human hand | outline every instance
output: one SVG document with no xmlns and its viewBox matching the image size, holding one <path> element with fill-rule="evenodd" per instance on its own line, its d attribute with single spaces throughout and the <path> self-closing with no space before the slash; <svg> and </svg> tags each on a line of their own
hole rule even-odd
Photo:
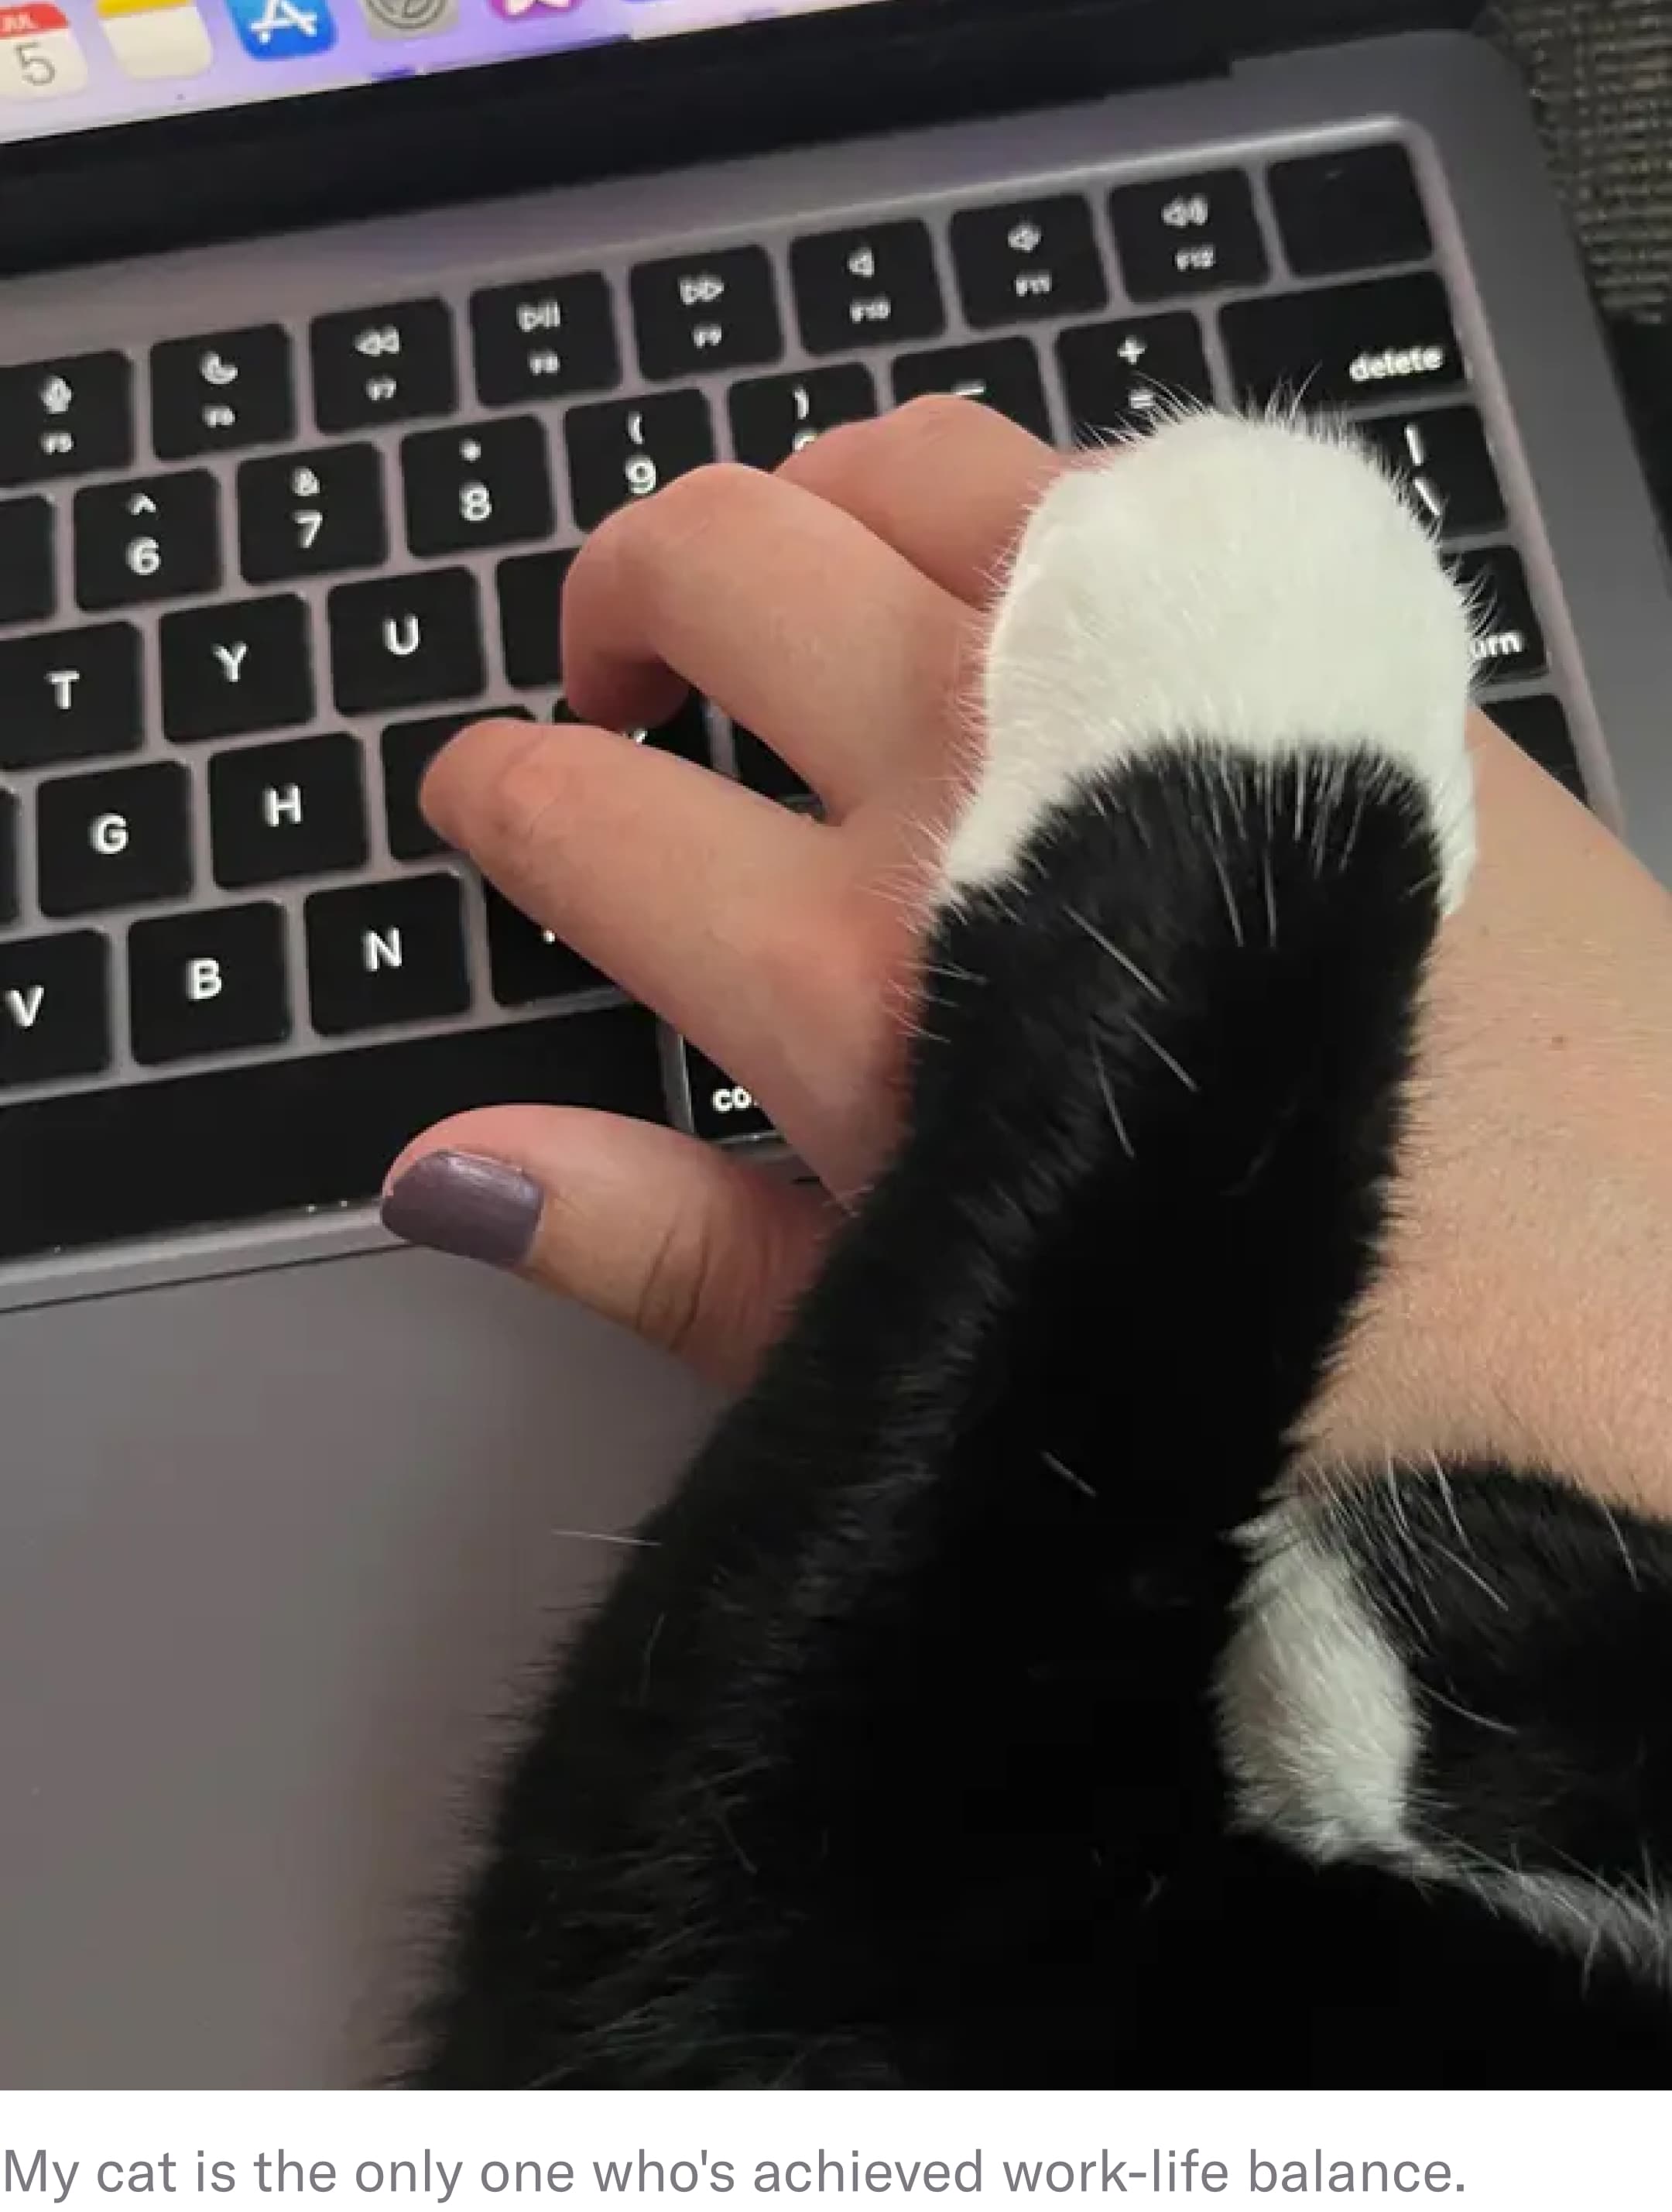
<svg viewBox="0 0 1672 2212">
<path fill-rule="evenodd" d="M 682 1031 L 758 1097 L 828 1195 L 665 1129 L 572 1109 L 506 1106 L 455 1116 L 409 1146 L 391 1176 L 390 1225 L 435 1237 L 438 1224 L 675 1351 L 726 1385 L 743 1384 L 814 1269 L 832 1223 L 887 1156 L 913 991 L 918 896 L 968 749 L 985 606 L 1024 516 L 1064 462 L 999 416 L 959 401 L 930 401 L 820 439 L 772 478 L 722 467 L 688 477 L 595 532 L 571 571 L 563 613 L 569 702 L 600 727 L 483 724 L 457 738 L 431 769 L 424 802 L 437 826 L 521 905 Z M 1657 1279 L 1672 1212 L 1672 1146 L 1659 1136 L 1672 1091 L 1672 904 L 1602 828 L 1477 716 L 1481 860 L 1438 954 L 1390 1264 L 1318 1413 L 1319 1453 L 1471 1449 L 1551 1461 L 1619 1493 L 1672 1490 L 1657 1376 L 1672 1303 Z M 829 818 L 819 823 L 613 732 L 664 720 L 690 682 L 772 744 L 818 791 Z"/>
<path fill-rule="evenodd" d="M 685 1034 L 758 1098 L 827 1194 L 668 1129 L 576 1109 L 510 1106 L 465 1113 L 425 1133 L 395 1164 L 388 1215 L 397 1231 L 412 1221 L 410 1168 L 441 1151 L 514 1165 L 526 1180 L 504 1188 L 486 1167 L 427 1169 L 481 1199 L 504 1242 L 531 1233 L 522 1271 L 666 1346 L 724 1384 L 743 1383 L 816 1265 L 828 1229 L 887 1155 L 912 989 L 915 900 L 971 722 L 984 602 L 1020 520 L 1061 463 L 1005 419 L 963 402 L 926 400 L 864 428 L 831 433 L 770 477 L 738 468 L 705 469 L 604 524 L 572 568 L 563 609 L 566 697 L 597 728 L 485 723 L 461 734 L 431 768 L 423 801 L 437 827 L 530 912 Z M 827 820 L 797 815 L 685 762 L 635 746 L 615 732 L 657 723 L 675 709 L 688 681 L 772 744 L 819 793 Z M 435 1194 L 420 1181 L 419 1229 L 434 1221 Z"/>
</svg>

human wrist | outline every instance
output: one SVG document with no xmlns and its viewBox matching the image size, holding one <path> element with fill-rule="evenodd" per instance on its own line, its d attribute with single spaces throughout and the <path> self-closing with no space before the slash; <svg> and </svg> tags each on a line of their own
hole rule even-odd
<svg viewBox="0 0 1672 2212">
<path fill-rule="evenodd" d="M 1666 1379 L 1672 1300 L 1672 900 L 1608 836 L 1495 734 L 1478 732 L 1481 862 L 1467 900 L 1443 934 L 1431 975 L 1384 1265 L 1308 1430 L 1318 1457 L 1466 1455 L 1549 1468 L 1597 1492 L 1672 1516 L 1672 1397 Z"/>
</svg>

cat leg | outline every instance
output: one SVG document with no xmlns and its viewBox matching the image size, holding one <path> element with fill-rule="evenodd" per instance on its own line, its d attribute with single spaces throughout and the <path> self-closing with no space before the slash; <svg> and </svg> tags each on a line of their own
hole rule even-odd
<svg viewBox="0 0 1672 2212">
<path fill-rule="evenodd" d="M 946 842 L 901 1145 L 764 1368 L 628 1554 L 619 1582 L 554 1674 L 507 1784 L 426 2032 L 430 2083 L 1066 2083 L 1108 2079 L 1152 2040 L 1166 1964 L 1139 1959 L 1154 1898 L 1222 1837 L 1224 1778 L 1208 1695 L 1242 1565 L 1226 1537 L 1268 1489 L 1373 1258 L 1419 977 L 1439 916 L 1461 895 L 1472 848 L 1463 732 L 1469 623 L 1419 524 L 1357 452 L 1303 430 L 1205 416 L 1063 479 L 1031 520 L 994 623 L 986 670 L 987 744 Z"/>
<path fill-rule="evenodd" d="M 1193 1472 L 1152 1508 L 1195 1529 L 1227 1528 L 1252 1509 L 1373 1264 L 1422 968 L 1439 922 L 1462 896 L 1473 859 L 1472 790 L 1465 747 L 1470 620 L 1423 528 L 1372 461 L 1337 432 L 1204 415 L 1067 474 L 1031 518 L 993 626 L 985 672 L 986 750 L 947 844 L 911 1138 L 922 1181 L 960 1188 L 1003 1272 L 1023 1255 L 1028 1307 L 1048 1321 L 1018 1324 L 1006 1367 L 1019 1398 L 1058 1412 L 1041 1444 L 1094 1488 L 1141 1461 Z"/>
<path fill-rule="evenodd" d="M 1662 1997 L 1661 2051 L 1672 2045 L 1672 1741 L 1663 1698 L 1672 1674 L 1672 1526 L 1524 1470 L 1439 1462 L 1340 1473 L 1324 1494 L 1278 1506 L 1250 1536 L 1256 1561 L 1222 1682 L 1226 1735 L 1243 1820 L 1320 1863 L 1376 1863 L 1469 1895 L 1579 1960 L 1596 1999 L 1619 1975 Z"/>
</svg>

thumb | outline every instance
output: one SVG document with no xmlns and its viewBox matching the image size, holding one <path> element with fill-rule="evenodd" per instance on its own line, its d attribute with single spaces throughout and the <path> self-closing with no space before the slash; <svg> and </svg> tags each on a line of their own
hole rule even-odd
<svg viewBox="0 0 1672 2212">
<path fill-rule="evenodd" d="M 730 1389 L 746 1384 L 817 1266 L 835 1211 L 822 1195 L 668 1128 L 585 1109 L 513 1106 L 467 1112 L 427 1131 L 400 1155 L 385 1182 L 382 1211 L 385 1228 L 402 1240 L 505 1267 L 603 1314 Z"/>
</svg>

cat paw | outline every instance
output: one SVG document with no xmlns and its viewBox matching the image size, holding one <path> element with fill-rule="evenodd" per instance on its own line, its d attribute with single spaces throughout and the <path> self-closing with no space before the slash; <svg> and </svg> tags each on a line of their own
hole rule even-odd
<svg viewBox="0 0 1672 2212">
<path fill-rule="evenodd" d="M 1201 413 L 1068 471 L 1029 520 L 992 626 L 984 672 L 985 756 L 945 852 L 945 898 L 1009 878 L 1037 827 L 1089 779 L 1160 748 L 1209 745 L 1271 760 L 1333 750 L 1378 752 L 1410 774 L 1427 796 L 1441 866 L 1443 911 L 1460 900 L 1474 856 L 1473 795 L 1464 736 L 1471 670 L 1471 615 L 1424 526 L 1376 461 L 1347 434 L 1325 426 Z"/>
</svg>

